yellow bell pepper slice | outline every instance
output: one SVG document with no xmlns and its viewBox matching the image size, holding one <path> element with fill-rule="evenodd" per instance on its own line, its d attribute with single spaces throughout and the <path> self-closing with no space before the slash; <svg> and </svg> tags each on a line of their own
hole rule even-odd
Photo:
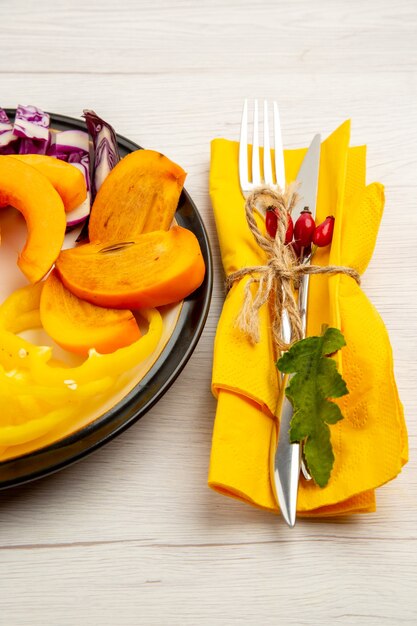
<svg viewBox="0 0 417 626">
<path fill-rule="evenodd" d="M 163 327 L 163 321 L 161 315 L 157 309 L 144 309 L 139 313 L 150 323 L 147 332 L 138 340 L 129 346 L 119 349 L 112 353 L 103 355 L 91 350 L 85 362 L 75 367 L 49 367 L 48 362 L 36 355 L 31 355 L 30 364 L 30 372 L 34 381 L 44 385 L 56 384 L 60 385 L 67 379 L 73 380 L 75 384 L 80 385 L 93 379 L 110 375 L 116 378 L 126 371 L 141 363 L 155 351 L 162 335 Z"/>
<path fill-rule="evenodd" d="M 77 389 L 77 393 L 73 392 L 73 397 L 64 399 L 55 393 L 52 399 L 59 402 L 59 408 L 51 406 L 45 410 L 37 401 L 39 397 L 27 394 L 18 398 L 12 407 L 11 416 L 9 412 L 1 415 L 0 438 L 0 446 L 11 446 L 29 442 L 44 435 L 63 421 L 77 415 L 82 402 L 93 399 L 98 395 L 110 389 L 115 382 L 112 378 L 108 377 L 98 381 L 94 381 L 83 386 L 83 388 Z M 16 403 L 20 407 L 17 412 Z M 14 414 L 19 415 L 15 419 Z"/>
<path fill-rule="evenodd" d="M 97 397 L 117 388 L 117 383 L 123 373 L 141 363 L 155 351 L 162 335 L 163 323 L 160 313 L 157 309 L 142 310 L 141 314 L 148 323 L 148 331 L 136 342 L 111 354 L 102 355 L 92 350 L 84 363 L 75 367 L 68 367 L 52 359 L 52 349 L 47 346 L 37 346 L 14 333 L 40 326 L 39 307 L 42 285 L 32 285 L 15 291 L 0 307 L 0 401 L 5 407 L 0 416 L 0 447 L 18 446 L 35 440 L 45 435 L 66 420 L 76 415 L 82 403 L 97 402 Z"/>
<path fill-rule="evenodd" d="M 36 382 L 44 385 L 65 384 L 64 381 L 71 379 L 77 385 L 110 375 L 115 378 L 149 357 L 156 348 L 162 335 L 163 327 L 162 317 L 157 309 L 143 309 L 140 314 L 148 321 L 149 327 L 147 333 L 134 343 L 109 354 L 103 355 L 92 350 L 84 363 L 76 367 L 60 367 L 55 364 L 51 367 L 52 348 L 45 346 L 36 346 L 14 333 L 31 328 L 33 323 L 38 324 L 38 310 L 42 287 L 38 285 L 31 285 L 13 292 L 0 307 L 0 364 L 9 370 L 16 369 L 28 369 Z"/>
<path fill-rule="evenodd" d="M 40 418 L 31 420 L 17 425 L 11 425 L 0 428 L 0 446 L 11 446 L 29 442 L 39 438 L 55 427 L 64 420 L 70 417 L 74 410 L 74 406 L 66 406 L 51 411 Z"/>
<path fill-rule="evenodd" d="M 26 369 L 29 365 L 28 357 L 49 360 L 52 354 L 51 347 L 37 346 L 15 334 L 30 328 L 40 327 L 39 308 L 40 298 L 43 285 L 39 283 L 16 290 L 0 305 L 0 362 L 7 370 L 16 369 Z"/>
<path fill-rule="evenodd" d="M 16 290 L 6 298 L 6 299 L 0 306 L 0 327 L 15 333 L 19 331 L 16 326 L 16 320 L 22 315 L 39 309 L 40 303 L 40 299 L 43 287 L 43 282 L 27 286 Z"/>
<path fill-rule="evenodd" d="M 17 398 L 18 401 L 25 397 L 33 398 L 47 405 L 55 406 L 60 403 L 70 403 L 74 398 L 86 400 L 99 394 L 104 393 L 112 388 L 115 382 L 113 376 L 108 376 L 79 385 L 69 378 L 65 379 L 60 386 L 45 386 L 37 384 L 27 372 L 22 372 L 17 370 L 6 372 L 0 365 L 0 395 Z M 2 414 L 7 411 L 7 407 L 5 407 Z M 0 426 L 2 422 L 2 417 L 0 417 Z"/>
</svg>

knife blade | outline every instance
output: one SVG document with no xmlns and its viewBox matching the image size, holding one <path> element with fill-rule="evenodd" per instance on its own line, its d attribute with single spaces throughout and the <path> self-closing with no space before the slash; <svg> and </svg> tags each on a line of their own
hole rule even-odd
<svg viewBox="0 0 417 626">
<path fill-rule="evenodd" d="M 296 511 L 301 458 L 301 448 L 299 443 L 290 443 L 289 434 L 290 424 L 293 413 L 293 407 L 283 392 L 281 405 L 279 409 L 280 417 L 280 426 L 275 454 L 271 454 L 273 482 L 273 489 L 283 517 L 286 522 L 290 527 L 294 527 L 296 520 Z M 303 208 L 307 206 L 310 210 L 314 219 L 316 210 L 320 156 L 321 137 L 318 133 L 313 139 L 301 165 L 297 176 L 299 200 L 293 210 L 292 215 L 294 223 L 300 215 Z M 309 280 L 309 275 L 304 275 L 301 280 L 298 297 L 298 304 L 302 323 L 303 335 L 305 334 Z M 288 323 L 282 323 L 282 334 L 284 342 L 291 343 L 291 330 Z M 282 384 L 287 384 L 287 377 L 282 377 Z"/>
</svg>

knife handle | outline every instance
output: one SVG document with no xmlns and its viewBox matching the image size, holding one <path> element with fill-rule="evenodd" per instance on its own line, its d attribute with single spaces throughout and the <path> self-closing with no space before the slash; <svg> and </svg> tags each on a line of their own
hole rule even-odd
<svg viewBox="0 0 417 626">
<path fill-rule="evenodd" d="M 302 459 L 302 446 L 298 443 L 291 443 L 289 437 L 290 424 L 293 414 L 293 406 L 284 393 L 288 382 L 288 376 L 282 376 L 282 396 L 281 405 L 277 412 L 280 417 L 278 440 L 275 452 L 271 457 L 273 464 L 272 470 L 273 476 L 273 490 L 283 517 L 290 527 L 295 526 L 299 478 Z M 298 304 L 302 326 L 302 332 L 304 337 L 306 329 L 306 318 L 309 283 L 309 275 L 304 275 L 301 279 L 298 296 Z M 291 326 L 286 308 L 282 315 L 282 338 L 287 343 L 291 342 Z M 307 468 L 303 467 L 303 473 L 307 480 L 310 478 Z"/>
<path fill-rule="evenodd" d="M 295 526 L 298 488 L 301 458 L 301 449 L 299 443 L 290 443 L 289 438 L 290 423 L 293 415 L 293 406 L 286 396 L 283 389 L 283 396 L 280 414 L 278 441 L 273 459 L 273 488 L 283 516 L 288 525 L 292 527 Z M 282 384 L 286 386 L 288 380 L 287 376 L 283 378 Z"/>
</svg>

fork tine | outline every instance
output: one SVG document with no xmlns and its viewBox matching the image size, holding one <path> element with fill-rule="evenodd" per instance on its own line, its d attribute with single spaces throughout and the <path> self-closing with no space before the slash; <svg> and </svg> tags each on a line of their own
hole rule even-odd
<svg viewBox="0 0 417 626">
<path fill-rule="evenodd" d="M 260 169 L 259 148 L 258 118 L 258 100 L 254 100 L 253 133 L 252 158 L 252 182 L 254 186 L 260 185 L 261 181 Z"/>
<path fill-rule="evenodd" d="M 239 175 L 240 185 L 242 190 L 247 190 L 250 186 L 248 178 L 248 114 L 247 99 L 245 99 L 243 108 L 241 126 L 239 149 Z"/>
<path fill-rule="evenodd" d="M 267 185 L 272 185 L 273 183 L 271 156 L 269 134 L 268 106 L 268 102 L 264 99 L 264 119 L 263 123 L 264 133 L 264 137 L 263 146 L 264 144 L 263 159 L 264 181 Z"/>
<path fill-rule="evenodd" d="M 285 184 L 286 180 L 285 175 L 285 169 L 283 147 L 281 128 L 279 111 L 277 103 L 274 101 L 273 105 L 274 115 L 274 137 L 275 159 L 276 183 L 282 188 L 280 189 L 285 189 Z"/>
</svg>

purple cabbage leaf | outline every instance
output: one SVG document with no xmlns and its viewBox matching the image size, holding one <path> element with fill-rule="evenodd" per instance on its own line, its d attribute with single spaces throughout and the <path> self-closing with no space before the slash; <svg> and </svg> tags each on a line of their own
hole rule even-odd
<svg viewBox="0 0 417 626">
<path fill-rule="evenodd" d="M 109 173 L 120 160 L 120 154 L 117 142 L 116 134 L 112 126 L 99 117 L 93 110 L 84 110 L 84 115 L 88 131 L 93 143 L 93 152 L 94 156 L 93 160 L 91 182 L 91 201 L 92 203 L 97 192 Z M 88 219 L 84 225 L 76 241 L 84 241 L 88 239 Z"/>
<path fill-rule="evenodd" d="M 49 114 L 34 106 L 30 105 L 18 105 L 16 112 L 14 124 L 14 134 L 19 137 L 47 142 L 49 138 L 49 129 L 50 119 Z"/>
<path fill-rule="evenodd" d="M 88 131 L 93 141 L 94 154 L 94 158 L 92 182 L 92 189 L 93 199 L 102 184 L 109 173 L 120 160 L 120 155 L 115 132 L 112 126 L 99 117 L 93 110 L 84 110 L 84 115 Z"/>
<path fill-rule="evenodd" d="M 0 108 L 0 154 L 6 155 L 9 154 L 16 154 L 19 146 L 18 137 L 14 134 L 13 129 L 13 125 L 10 121 L 4 109 Z"/>
</svg>

